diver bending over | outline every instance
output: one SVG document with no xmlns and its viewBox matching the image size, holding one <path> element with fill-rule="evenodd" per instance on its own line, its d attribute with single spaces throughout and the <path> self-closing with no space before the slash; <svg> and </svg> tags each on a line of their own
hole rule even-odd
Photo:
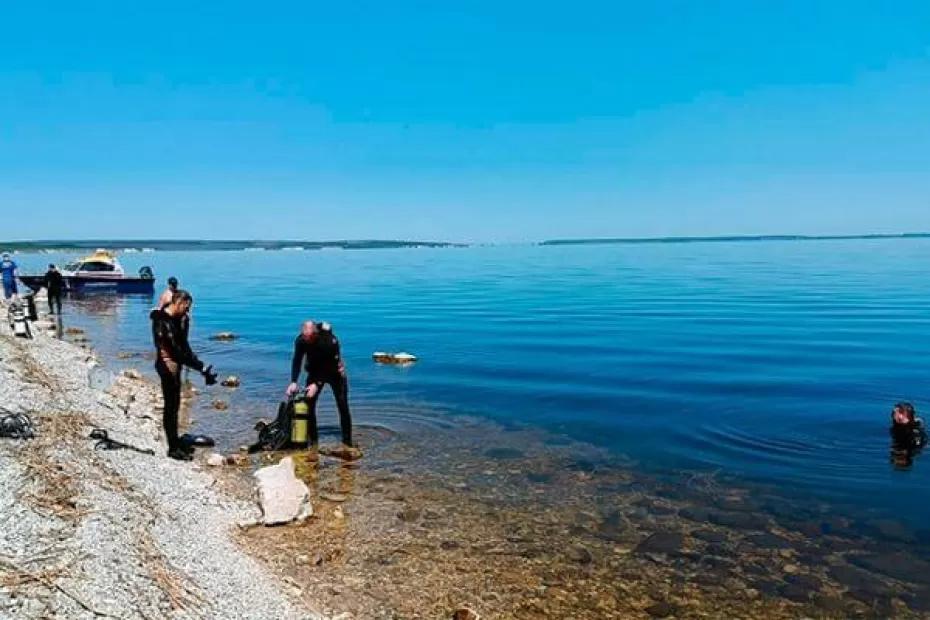
<svg viewBox="0 0 930 620">
<path fill-rule="evenodd" d="M 348 400 L 348 385 L 345 367 L 341 357 L 339 342 L 328 323 L 316 323 L 312 321 L 306 321 L 302 324 L 301 333 L 296 337 L 291 367 L 291 382 L 287 389 L 287 395 L 292 396 L 300 390 L 298 382 L 303 362 L 307 373 L 306 396 L 310 416 L 309 427 L 310 441 L 313 446 L 318 445 L 318 430 L 316 418 L 316 404 L 324 385 L 329 384 L 335 398 L 340 418 L 342 441 L 347 447 L 354 447 L 352 439 L 352 423 Z"/>
</svg>

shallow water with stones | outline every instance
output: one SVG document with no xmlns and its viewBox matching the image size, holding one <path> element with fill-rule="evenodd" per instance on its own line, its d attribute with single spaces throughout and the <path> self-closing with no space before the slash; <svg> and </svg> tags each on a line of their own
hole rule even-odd
<svg viewBox="0 0 930 620">
<path fill-rule="evenodd" d="M 611 570 L 643 571 L 616 563 L 643 542 L 680 548 L 654 564 L 673 567 L 685 582 L 736 579 L 771 600 L 808 605 L 822 597 L 858 601 L 857 613 L 922 608 L 926 584 L 913 581 L 928 557 L 925 494 L 930 478 L 919 455 L 907 468 L 891 465 L 886 427 L 889 405 L 903 398 L 926 404 L 926 367 L 921 361 L 930 319 L 930 284 L 925 279 L 930 243 L 917 241 L 703 244 L 566 248 L 530 247 L 355 252 L 127 254 L 126 266 L 148 261 L 159 275 L 175 274 L 196 294 L 195 342 L 208 360 L 245 380 L 239 391 L 209 389 L 194 404 L 194 429 L 215 435 L 226 450 L 248 441 L 255 418 L 271 416 L 286 378 L 290 343 L 298 321 L 308 315 L 332 321 L 343 341 L 350 369 L 356 421 L 369 452 L 357 476 L 390 475 L 392 484 L 434 489 L 497 513 L 512 505 L 523 520 L 542 510 L 557 514 L 564 532 L 541 527 L 523 537 L 585 550 Z M 148 299 L 97 296 L 67 301 L 67 322 L 84 326 L 115 367 L 146 367 Z M 421 363 L 405 369 L 373 365 L 368 355 L 376 349 L 409 350 L 421 356 Z M 760 574 L 776 566 L 749 560 L 757 551 L 789 568 L 768 581 Z M 207 342 L 209 333 L 229 329 L 242 335 L 235 343 Z M 323 401 L 324 437 L 335 438 L 331 402 Z M 692 561 L 697 556 L 715 558 L 716 572 Z M 227 413 L 209 409 L 214 398 L 230 402 Z"/>
</svg>

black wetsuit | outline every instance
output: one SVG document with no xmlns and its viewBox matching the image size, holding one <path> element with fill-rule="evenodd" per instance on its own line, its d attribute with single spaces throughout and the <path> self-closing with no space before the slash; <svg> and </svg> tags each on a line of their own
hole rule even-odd
<svg viewBox="0 0 930 620">
<path fill-rule="evenodd" d="M 339 341 L 326 324 L 317 324 L 315 333 L 312 340 L 308 341 L 301 336 L 297 337 L 294 344 L 294 351 L 291 367 L 291 383 L 297 383 L 304 360 L 307 374 L 307 386 L 317 383 L 318 389 L 316 395 L 308 401 L 310 417 L 309 426 L 311 444 L 316 445 L 318 441 L 318 431 L 316 417 L 316 405 L 324 384 L 329 384 L 335 398 L 339 414 L 342 440 L 347 446 L 352 446 L 352 423 L 348 400 L 348 380 L 339 370 L 341 355 Z"/>
<path fill-rule="evenodd" d="M 203 372 L 204 364 L 193 352 L 188 341 L 189 320 L 186 315 L 182 317 L 173 317 L 164 310 L 158 309 L 151 312 L 153 342 L 156 349 L 156 362 L 155 366 L 161 381 L 164 404 L 163 420 L 169 452 L 183 447 L 178 437 L 178 415 L 180 407 L 182 383 L 181 373 L 184 366 Z"/>
<path fill-rule="evenodd" d="M 56 270 L 49 270 L 45 275 L 45 287 L 47 292 L 49 311 L 52 315 L 56 313 L 56 306 L 58 315 L 61 315 L 62 299 L 62 293 L 64 286 L 64 282 L 62 274 Z"/>
<path fill-rule="evenodd" d="M 906 424 L 899 424 L 893 423 L 890 429 L 890 434 L 892 438 L 891 457 L 892 462 L 899 468 L 909 468 L 913 463 L 914 457 L 920 453 L 927 442 L 927 435 L 922 422 L 919 418 L 914 421 Z"/>
</svg>

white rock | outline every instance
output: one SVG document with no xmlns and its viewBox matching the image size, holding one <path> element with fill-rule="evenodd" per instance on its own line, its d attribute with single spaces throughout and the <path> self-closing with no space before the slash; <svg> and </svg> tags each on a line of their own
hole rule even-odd
<svg viewBox="0 0 930 620">
<path fill-rule="evenodd" d="M 295 476 L 292 457 L 285 457 L 277 465 L 264 467 L 256 471 L 254 475 L 257 481 L 257 492 L 258 502 L 263 514 L 263 523 L 267 526 L 287 523 L 296 520 L 301 521 L 312 515 L 312 507 L 309 496 L 309 490 L 305 484 Z"/>
<path fill-rule="evenodd" d="M 218 467 L 224 465 L 226 460 L 224 456 L 220 454 L 215 453 L 211 453 L 206 460 L 206 465 L 213 467 Z"/>
</svg>

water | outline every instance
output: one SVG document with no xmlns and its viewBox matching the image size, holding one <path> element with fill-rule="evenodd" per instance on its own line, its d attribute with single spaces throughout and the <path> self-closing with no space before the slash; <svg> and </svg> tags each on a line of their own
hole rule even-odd
<svg viewBox="0 0 930 620">
<path fill-rule="evenodd" d="M 343 343 L 357 422 L 397 431 L 454 424 L 456 414 L 470 414 L 506 425 L 525 425 L 602 446 L 650 471 L 713 470 L 771 486 L 796 497 L 886 513 L 923 527 L 930 510 L 918 499 L 930 484 L 930 463 L 919 457 L 909 470 L 896 470 L 889 462 L 888 418 L 892 403 L 910 399 L 920 411 L 929 407 L 927 353 L 930 322 L 930 240 L 857 240 L 845 241 L 777 242 L 293 252 L 163 252 L 122 256 L 128 271 L 150 263 L 160 281 L 173 274 L 195 295 L 194 347 L 223 374 L 239 374 L 245 381 L 232 415 L 198 415 L 197 427 L 232 445 L 247 438 L 256 416 L 269 416 L 288 381 L 290 348 L 303 318 L 330 320 Z M 94 344 L 105 351 L 143 351 L 150 348 L 147 315 L 151 299 L 98 297 L 76 301 L 65 311 L 93 329 Z M 376 350 L 415 352 L 422 361 L 408 369 L 374 365 L 369 355 Z M 24 271 L 34 270 L 55 256 L 25 255 L 18 258 Z M 208 334 L 231 329 L 243 338 L 232 344 L 207 341 Z M 335 422 L 328 394 L 321 421 Z"/>
</svg>

